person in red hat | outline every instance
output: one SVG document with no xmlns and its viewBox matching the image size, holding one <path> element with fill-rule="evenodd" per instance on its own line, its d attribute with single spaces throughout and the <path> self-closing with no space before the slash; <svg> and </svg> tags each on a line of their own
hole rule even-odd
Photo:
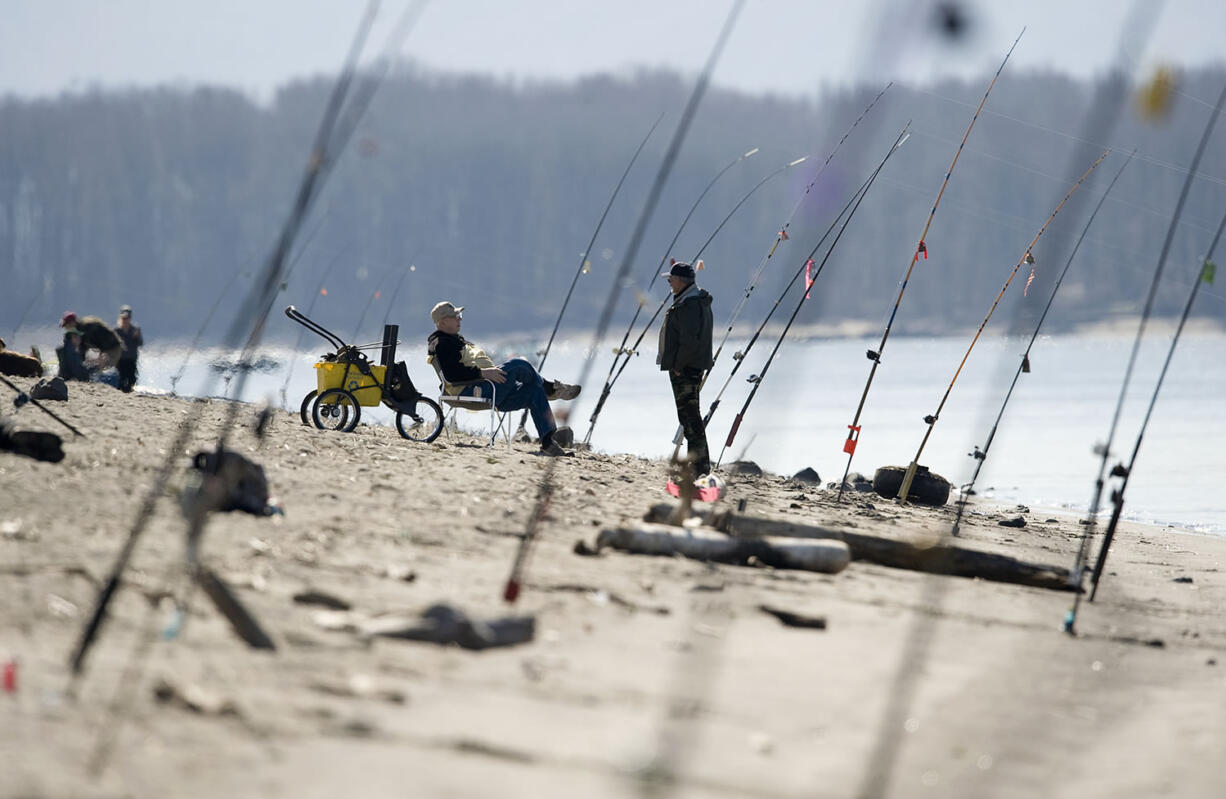
<svg viewBox="0 0 1226 799">
<path fill-rule="evenodd" d="M 123 342 L 110 326 L 101 319 L 94 316 L 79 317 L 72 311 L 63 314 L 60 325 L 68 333 L 76 333 L 80 338 L 79 351 L 83 360 L 91 348 L 99 352 L 94 363 L 88 365 L 92 373 L 116 366 L 124 351 Z"/>
</svg>

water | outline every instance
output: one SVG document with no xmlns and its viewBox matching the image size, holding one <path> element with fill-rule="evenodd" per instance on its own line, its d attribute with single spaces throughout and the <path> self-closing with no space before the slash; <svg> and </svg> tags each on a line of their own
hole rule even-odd
<svg viewBox="0 0 1226 799">
<path fill-rule="evenodd" d="M 1086 512 L 1099 466 L 1094 445 L 1105 440 L 1132 342 L 1129 336 L 1043 336 L 1032 349 L 1032 372 L 1021 376 L 977 483 L 979 495 L 997 502 Z M 1129 484 L 1124 515 L 1126 519 L 1226 535 L 1226 493 L 1218 482 L 1225 473 L 1226 429 L 1222 399 L 1226 394 L 1226 334 L 1185 334 L 1174 357 Z M 877 338 L 789 342 L 781 350 L 723 461 L 750 458 L 769 471 L 788 476 L 810 465 L 828 482 L 840 478 L 846 463 L 843 442 L 870 367 L 863 352 L 879 342 Z M 851 469 L 871 476 L 876 466 L 909 464 L 925 433 L 924 415 L 934 413 L 969 343 L 969 336 L 917 339 L 891 338 L 861 419 L 863 431 Z M 976 464 L 967 454 L 984 443 L 1025 346 L 1025 341 L 981 338 L 959 377 L 919 461 L 956 484 L 968 481 Z M 677 424 L 668 382 L 647 354 L 634 358 L 613 391 L 591 439 L 596 450 L 667 458 Z M 243 397 L 256 401 L 268 398 L 293 410 L 314 386 L 313 364 L 322 349 L 300 353 L 274 348 L 263 353 L 276 364 L 249 377 Z M 1143 344 L 1114 442 L 1112 463 L 1128 460 L 1170 340 L 1157 333 Z M 708 432 L 715 457 L 751 386 L 742 379 L 760 370 L 769 346 L 759 346 L 726 391 Z M 233 354 L 207 351 L 194 354 L 178 386 L 179 393 L 220 395 L 232 391 L 208 363 Z M 183 360 L 183 350 L 152 346 L 142 354 L 140 386 L 167 391 Z M 612 358 L 610 345 L 598 351 L 582 396 L 572 404 L 570 424 L 581 438 Z M 573 382 L 581 372 L 584 352 L 578 341 L 556 343 L 545 375 Z M 424 340 L 421 346 L 402 345 L 399 351 L 419 389 L 432 392 L 436 379 L 425 361 Z M 733 361 L 724 356 L 703 393 L 704 410 L 723 384 Z M 392 414 L 384 408 L 363 408 L 364 422 L 391 424 Z M 461 425 L 476 429 L 484 420 L 461 413 Z M 283 403 L 280 390 L 292 365 Z M 730 341 L 726 354 L 744 345 Z"/>
</svg>

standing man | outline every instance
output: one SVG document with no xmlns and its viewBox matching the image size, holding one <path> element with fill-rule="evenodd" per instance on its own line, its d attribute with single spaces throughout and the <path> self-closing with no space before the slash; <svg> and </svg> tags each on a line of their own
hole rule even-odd
<svg viewBox="0 0 1226 799">
<path fill-rule="evenodd" d="M 660 332 L 657 362 L 661 370 L 669 373 L 679 421 L 687 441 L 688 454 L 696 478 L 711 473 L 711 464 L 700 405 L 699 393 L 705 371 L 713 366 L 712 347 L 713 319 L 711 307 L 712 295 L 697 286 L 694 267 L 690 263 L 674 262 L 669 272 L 664 273 L 673 295 L 673 301 L 666 313 Z"/>
<path fill-rule="evenodd" d="M 138 348 L 143 346 L 143 337 L 140 327 L 131 322 L 132 308 L 126 304 L 121 306 L 117 326 L 114 331 L 123 343 L 123 351 L 117 363 L 120 390 L 126 393 L 132 391 L 137 378 Z"/>
</svg>

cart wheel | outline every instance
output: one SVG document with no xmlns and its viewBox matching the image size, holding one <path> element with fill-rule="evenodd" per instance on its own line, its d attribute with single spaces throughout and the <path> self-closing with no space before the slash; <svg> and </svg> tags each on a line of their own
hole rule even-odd
<svg viewBox="0 0 1226 799">
<path fill-rule="evenodd" d="M 356 427 L 360 418 L 360 407 L 353 395 L 344 389 L 334 388 L 326 390 L 315 399 L 312 411 L 312 416 L 315 426 L 321 429 L 336 430 L 342 432 L 350 432 Z"/>
<path fill-rule="evenodd" d="M 312 402 L 318 394 L 317 390 L 311 390 L 304 398 L 300 407 L 300 417 L 303 425 L 310 426 L 312 422 L 310 416 Z"/>
<path fill-rule="evenodd" d="M 441 432 L 443 424 L 443 413 L 441 407 L 433 400 L 423 396 L 416 400 L 411 413 L 405 413 L 398 411 L 395 418 L 395 424 L 401 436 L 407 439 L 425 443 L 429 443 L 435 440 Z"/>
</svg>

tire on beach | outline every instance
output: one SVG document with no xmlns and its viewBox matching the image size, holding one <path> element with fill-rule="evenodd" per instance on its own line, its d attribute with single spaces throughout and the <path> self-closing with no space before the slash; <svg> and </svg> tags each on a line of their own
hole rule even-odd
<svg viewBox="0 0 1226 799">
<path fill-rule="evenodd" d="M 344 432 L 352 432 L 356 427 L 360 419 L 361 412 L 359 403 L 349 391 L 331 387 L 315 398 L 312 408 L 312 418 L 316 428 Z"/>
<path fill-rule="evenodd" d="M 430 443 L 437 439 L 443 427 L 443 411 L 436 401 L 420 395 L 411 405 L 412 413 L 396 410 L 395 425 L 401 436 L 407 439 L 423 443 Z"/>
<path fill-rule="evenodd" d="M 918 466 L 907 496 L 907 501 L 938 507 L 942 506 L 947 502 L 951 489 L 951 484 L 943 477 L 929 471 L 927 467 Z M 896 498 L 906 473 L 908 467 L 892 466 L 885 466 L 877 469 L 872 482 L 873 490 L 881 496 L 891 499 Z"/>
<path fill-rule="evenodd" d="M 300 417 L 303 425 L 307 426 L 311 426 L 311 403 L 318 394 L 317 390 L 311 390 L 304 398 L 300 407 Z"/>
</svg>

